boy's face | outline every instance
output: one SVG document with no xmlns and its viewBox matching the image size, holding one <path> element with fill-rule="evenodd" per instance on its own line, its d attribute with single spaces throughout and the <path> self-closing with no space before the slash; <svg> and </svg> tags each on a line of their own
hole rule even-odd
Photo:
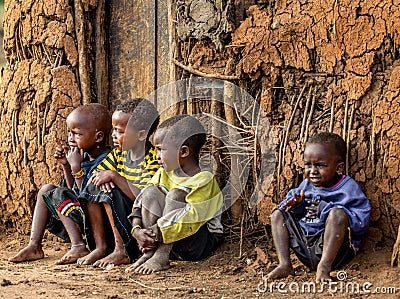
<svg viewBox="0 0 400 299">
<path fill-rule="evenodd" d="M 164 138 L 167 134 L 167 129 L 164 128 L 156 130 L 153 138 L 154 144 L 157 150 L 157 157 L 159 165 L 163 167 L 167 171 L 177 170 L 180 166 L 179 159 L 179 148 L 170 141 L 172 140 L 164 140 L 169 138 Z"/>
<path fill-rule="evenodd" d="M 121 150 L 123 149 L 124 140 L 126 128 L 129 120 L 131 116 L 130 114 L 120 111 L 115 111 L 112 116 L 112 135 L 113 146 Z"/>
<path fill-rule="evenodd" d="M 305 177 L 311 182 L 313 186 L 318 187 L 332 187 L 337 181 L 337 173 L 343 169 L 343 163 L 338 163 L 338 158 L 334 150 L 331 145 L 327 144 L 319 144 L 308 144 L 305 149 L 304 154 Z"/>
<path fill-rule="evenodd" d="M 69 115 L 66 120 L 68 131 L 68 143 L 70 147 L 78 147 L 86 152 L 90 152 L 96 145 L 97 131 L 89 116 L 82 112 L 73 111 Z"/>
</svg>

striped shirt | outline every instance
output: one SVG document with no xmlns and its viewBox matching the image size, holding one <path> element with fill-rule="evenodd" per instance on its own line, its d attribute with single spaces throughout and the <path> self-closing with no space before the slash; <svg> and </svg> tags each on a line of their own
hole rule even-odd
<svg viewBox="0 0 400 299">
<path fill-rule="evenodd" d="M 129 183 L 141 189 L 148 185 L 152 177 L 156 172 L 158 170 L 159 166 L 156 156 L 156 150 L 152 145 L 146 152 L 144 157 L 138 160 L 133 161 L 131 160 L 130 151 L 121 151 L 118 149 L 113 149 L 101 163 L 97 167 L 98 170 L 111 170 L 115 171 L 123 177 L 126 178 Z"/>
</svg>

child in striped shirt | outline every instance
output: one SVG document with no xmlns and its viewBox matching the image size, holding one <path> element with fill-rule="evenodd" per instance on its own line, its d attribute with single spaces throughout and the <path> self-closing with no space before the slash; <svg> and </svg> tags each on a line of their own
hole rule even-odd
<svg viewBox="0 0 400 299">
<path fill-rule="evenodd" d="M 139 253 L 136 242 L 130 234 L 132 226 L 127 218 L 132 208 L 134 200 L 142 188 L 146 186 L 159 167 L 156 156 L 156 150 L 148 139 L 158 125 L 159 117 L 157 110 L 153 104 L 145 99 L 136 98 L 118 106 L 112 116 L 113 129 L 112 134 L 115 149 L 98 165 L 96 173 L 92 176 L 87 188 L 81 195 L 88 201 L 88 209 L 90 224 L 96 248 L 88 255 L 79 259 L 77 264 L 84 265 L 92 265 L 100 267 L 111 265 L 129 264 L 131 260 L 137 257 Z M 104 221 L 104 209 L 113 234 L 113 245 L 105 238 L 110 234 L 106 234 L 107 226 Z"/>
</svg>

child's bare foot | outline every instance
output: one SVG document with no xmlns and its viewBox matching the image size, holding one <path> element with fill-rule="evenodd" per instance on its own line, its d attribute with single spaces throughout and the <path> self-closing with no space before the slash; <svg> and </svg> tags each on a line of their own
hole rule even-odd
<svg viewBox="0 0 400 299">
<path fill-rule="evenodd" d="M 152 257 L 142 264 L 135 269 L 136 274 L 137 273 L 146 274 L 150 274 L 154 272 L 165 270 L 169 268 L 170 267 L 169 258 L 169 254 L 172 248 L 172 244 L 160 244 L 159 246 Z"/>
<path fill-rule="evenodd" d="M 125 269 L 125 272 L 130 273 L 128 272 L 132 272 L 137 268 L 148 260 L 154 255 L 154 251 L 149 251 L 145 253 L 137 260 L 137 261 L 130 266 Z"/>
<path fill-rule="evenodd" d="M 70 250 L 59 260 L 54 263 L 57 265 L 61 265 L 73 263 L 75 262 L 80 258 L 89 254 L 89 250 L 87 249 L 85 244 L 79 244 L 75 245 L 72 245 Z"/>
<path fill-rule="evenodd" d="M 109 255 L 97 261 L 92 266 L 105 268 L 110 265 L 114 265 L 129 264 L 130 260 L 129 256 L 127 256 L 125 252 L 121 251 L 114 251 Z"/>
<path fill-rule="evenodd" d="M 273 280 L 286 277 L 290 275 L 294 275 L 294 271 L 291 265 L 286 265 L 288 266 L 282 265 L 280 265 L 277 267 L 267 275 L 267 279 Z"/>
<path fill-rule="evenodd" d="M 85 256 L 82 257 L 77 259 L 77 264 L 81 266 L 86 265 L 91 265 L 99 260 L 105 256 L 106 252 L 106 250 L 96 248 L 95 250 Z"/>
<path fill-rule="evenodd" d="M 32 261 L 44 258 L 44 254 L 43 250 L 41 246 L 32 245 L 28 245 L 28 246 L 24 248 L 20 251 L 13 257 L 9 259 L 10 262 L 17 263 L 27 261 Z"/>
<path fill-rule="evenodd" d="M 316 282 L 327 282 L 332 281 L 332 278 L 330 276 L 331 267 L 329 266 L 324 265 L 320 263 L 319 263 L 317 268 L 316 275 Z"/>
</svg>

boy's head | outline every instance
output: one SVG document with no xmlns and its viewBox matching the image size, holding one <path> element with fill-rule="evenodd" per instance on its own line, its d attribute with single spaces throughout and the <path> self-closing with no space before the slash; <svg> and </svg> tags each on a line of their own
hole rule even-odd
<svg viewBox="0 0 400 299">
<path fill-rule="evenodd" d="M 199 153 L 206 140 L 206 133 L 204 128 L 200 122 L 195 117 L 185 114 L 183 115 L 178 115 L 170 118 L 161 123 L 156 132 L 154 138 L 154 142 L 157 149 L 157 158 L 166 171 L 174 170 L 184 166 L 182 164 L 186 158 L 193 158 L 198 164 Z"/>
<path fill-rule="evenodd" d="M 316 187 L 331 187 L 336 184 L 340 173 L 343 171 L 346 154 L 346 145 L 343 139 L 337 134 L 327 132 L 323 132 L 314 136 L 308 140 L 304 153 L 305 175 L 308 180 Z"/>
<path fill-rule="evenodd" d="M 68 130 L 68 145 L 77 147 L 89 153 L 92 150 L 98 146 L 102 146 L 106 145 L 111 129 L 111 116 L 108 110 L 104 105 L 96 103 L 90 103 L 92 104 L 83 105 L 73 110 L 68 116 L 66 121 Z"/>
<path fill-rule="evenodd" d="M 150 136 L 156 130 L 159 120 L 159 115 L 155 106 L 148 100 L 140 98 L 135 98 L 119 105 L 117 107 L 112 116 L 113 133 L 112 134 L 114 146 L 122 150 L 130 149 L 144 142 L 147 142 Z"/>
</svg>

